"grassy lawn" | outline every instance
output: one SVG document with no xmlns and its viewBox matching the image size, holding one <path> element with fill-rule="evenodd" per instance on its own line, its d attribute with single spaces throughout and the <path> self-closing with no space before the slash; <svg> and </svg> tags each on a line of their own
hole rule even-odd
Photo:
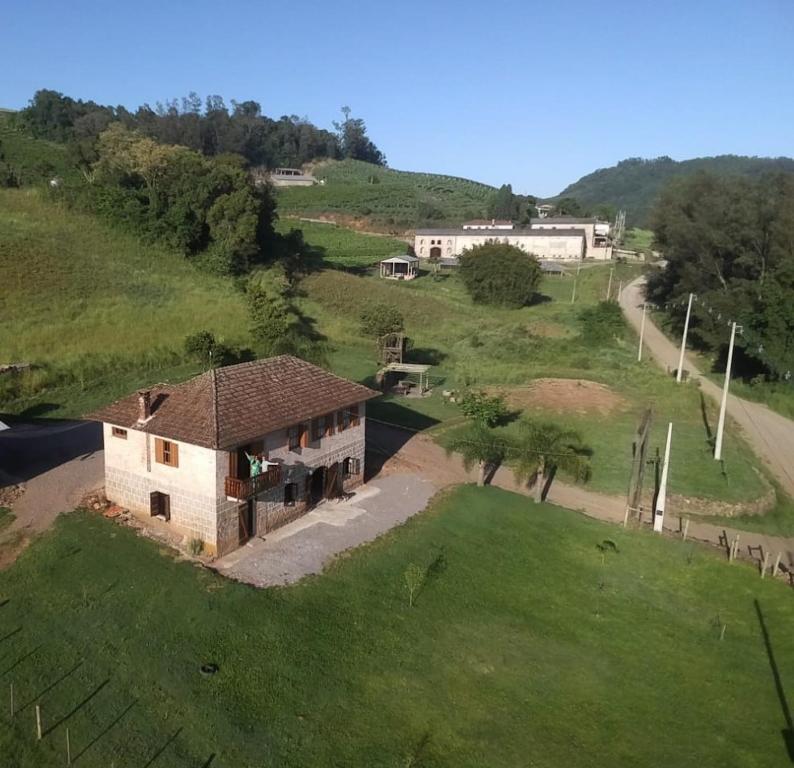
<svg viewBox="0 0 794 768">
<path fill-rule="evenodd" d="M 14 684 L 18 712 L 13 723 L 4 707 L 0 741 L 5 763 L 20 768 L 63 765 L 66 726 L 78 765 L 204 766 L 238 768 L 245 766 L 527 766 L 590 766 L 769 766 L 787 763 L 781 732 L 785 725 L 755 607 L 760 606 L 784 690 L 794 696 L 794 604 L 785 585 L 765 580 L 745 565 L 728 565 L 710 550 L 606 525 L 499 490 L 464 487 L 436 502 L 431 510 L 294 587 L 257 592 L 171 558 L 148 541 L 97 516 L 78 513 L 59 519 L 55 531 L 30 547 L 2 579 L 2 677 Z M 403 575 L 410 562 L 431 570 L 413 608 L 409 608 Z M 34 741 L 34 703 L 41 704 L 45 737 Z M 214 677 L 202 677 L 198 668 L 207 661 L 219 665 Z M 603 558 L 596 546 L 607 538 L 618 547 Z"/>
<path fill-rule="evenodd" d="M 411 227 L 431 219 L 436 223 L 456 222 L 485 216 L 489 200 L 496 190 L 488 185 L 462 178 L 432 174 L 399 171 L 353 160 L 321 162 L 313 171 L 316 178 L 324 180 L 324 184 L 311 187 L 298 187 L 278 190 L 279 210 L 286 214 L 308 215 L 335 214 L 343 217 L 369 221 L 378 226 L 400 228 Z"/>
<path fill-rule="evenodd" d="M 390 237 L 382 237 L 358 233 L 331 223 L 326 224 L 299 220 L 294 218 L 282 218 L 277 222 L 276 230 L 285 234 L 294 229 L 301 229 L 306 241 L 321 251 L 325 262 L 330 265 L 343 268 L 368 267 L 391 255 L 407 253 L 407 244 L 403 241 Z"/>
</svg>

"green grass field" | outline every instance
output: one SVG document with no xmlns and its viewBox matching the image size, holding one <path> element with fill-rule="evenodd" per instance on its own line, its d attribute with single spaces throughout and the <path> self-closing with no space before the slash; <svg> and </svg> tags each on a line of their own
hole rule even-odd
<svg viewBox="0 0 794 768">
<path fill-rule="evenodd" d="M 313 216 L 331 214 L 367 220 L 386 228 L 404 229 L 431 220 L 439 222 L 456 222 L 486 216 L 489 199 L 497 190 L 487 185 L 458 177 L 398 171 L 354 160 L 326 161 L 317 165 L 313 172 L 316 178 L 324 180 L 323 185 L 278 190 L 278 207 L 283 213 Z"/>
<path fill-rule="evenodd" d="M 61 144 L 33 138 L 10 127 L 7 115 L 0 113 L 0 158 L 15 168 L 24 183 L 49 179 L 56 176 L 67 180 L 76 178 L 80 172 L 68 161 L 66 147 Z"/>
<path fill-rule="evenodd" d="M 525 413 L 536 418 L 556 421 L 579 431 L 593 452 L 592 489 L 619 495 L 627 493 L 633 434 L 646 407 L 653 407 L 655 415 L 651 446 L 662 448 L 668 420 L 675 421 L 676 460 L 670 482 L 674 493 L 736 502 L 754 500 L 768 487 L 755 470 L 757 462 L 734 432 L 726 432 L 726 475 L 712 458 L 698 392 L 693 388 L 679 387 L 649 362 L 636 364 L 636 340 L 629 331 L 624 342 L 597 347 L 581 342 L 577 318 L 580 309 L 606 296 L 610 267 L 606 265 L 583 269 L 578 279 L 576 304 L 570 302 L 573 278 L 546 277 L 539 291 L 546 299 L 531 307 L 513 310 L 473 305 L 456 275 L 437 280 L 426 274 L 413 282 L 395 282 L 331 271 L 317 273 L 304 280 L 304 310 L 317 320 L 317 327 L 330 340 L 332 366 L 343 375 L 366 381 L 377 369 L 375 344 L 361 336 L 357 317 L 368 303 L 396 305 L 406 318 L 406 331 L 415 344 L 408 360 L 433 362 L 434 394 L 425 399 L 383 398 L 370 405 L 371 416 L 417 429 L 435 425 L 441 440 L 446 429 L 462 423 L 461 412 L 440 397 L 443 389 L 504 388 L 518 392 L 539 377 L 592 380 L 609 386 L 621 403 L 607 414 L 586 406 L 557 411 L 529 407 Z M 613 290 L 637 274 L 637 265 L 615 265 Z M 715 408 L 707 400 L 706 411 L 712 430 L 716 419 Z"/>
<path fill-rule="evenodd" d="M 636 228 L 631 228 L 626 231 L 623 241 L 622 246 L 627 249 L 650 253 L 653 243 L 654 235 L 653 230 Z"/>
<path fill-rule="evenodd" d="M 756 607 L 760 609 L 784 695 L 794 696 L 794 604 L 785 585 L 760 579 L 749 566 L 727 564 L 711 550 L 609 526 L 499 490 L 464 487 L 402 527 L 334 562 L 324 574 L 288 588 L 255 591 L 179 561 L 144 539 L 97 516 L 76 513 L 63 518 L 1 578 L 3 691 L 14 682 L 16 713 L 13 722 L 5 705 L 0 716 L 0 747 L 5 765 L 28 768 L 65 765 L 65 728 L 77 766 L 209 766 L 219 768 L 258 766 L 365 766 L 369 768 L 519 766 L 739 766 L 749 768 L 788 764 L 781 732 L 785 724 Z M 413 608 L 409 608 L 403 574 L 411 562 L 430 572 Z M 35 741 L 34 703 L 41 705 L 44 739 Z M 219 666 L 216 675 L 203 678 L 198 669 L 207 662 Z M 603 555 L 596 547 L 607 539 L 618 548 Z"/>
<path fill-rule="evenodd" d="M 386 257 L 407 252 L 407 242 L 390 237 L 359 233 L 330 223 L 319 223 L 284 217 L 277 222 L 276 230 L 284 235 L 295 228 L 302 231 L 307 242 L 320 251 L 325 262 L 333 267 L 346 268 L 369 267 Z"/>
</svg>

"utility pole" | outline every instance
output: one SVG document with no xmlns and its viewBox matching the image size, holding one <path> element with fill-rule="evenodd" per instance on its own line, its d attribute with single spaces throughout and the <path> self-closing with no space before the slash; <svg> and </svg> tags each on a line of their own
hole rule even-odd
<svg viewBox="0 0 794 768">
<path fill-rule="evenodd" d="M 643 302 L 643 308 L 639 340 L 638 357 L 637 359 L 640 363 L 642 359 L 642 352 L 644 333 L 645 324 L 647 307 L 647 302 Z"/>
<path fill-rule="evenodd" d="M 661 533 L 663 530 L 664 513 L 665 511 L 668 476 L 672 431 L 673 425 L 671 421 L 668 425 L 667 439 L 661 477 L 658 495 L 654 512 L 653 531 Z"/>
<path fill-rule="evenodd" d="M 680 352 L 678 368 L 676 378 L 676 380 L 679 384 L 682 380 L 686 341 L 688 332 L 688 328 L 690 320 L 691 310 L 694 294 L 690 293 L 689 297 L 684 329 L 683 334 Z"/>
<path fill-rule="evenodd" d="M 609 300 L 611 293 L 611 288 L 614 268 L 612 266 L 610 269 L 608 285 L 606 297 L 606 301 L 610 301 Z"/>
<path fill-rule="evenodd" d="M 733 322 L 732 327 L 724 381 L 716 437 L 714 455 L 715 460 L 721 460 L 722 448 L 729 384 L 731 373 L 732 361 L 737 324 Z"/>
</svg>

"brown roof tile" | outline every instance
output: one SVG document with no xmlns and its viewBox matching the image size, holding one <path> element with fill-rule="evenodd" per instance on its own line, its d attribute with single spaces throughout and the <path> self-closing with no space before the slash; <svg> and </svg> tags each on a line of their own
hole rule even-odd
<svg viewBox="0 0 794 768">
<path fill-rule="evenodd" d="M 214 369 L 178 385 L 161 385 L 151 389 L 152 417 L 143 424 L 138 423 L 138 399 L 136 393 L 89 414 L 88 418 L 130 429 L 135 429 L 210 448 L 225 449 L 250 442 L 268 433 L 377 396 L 376 392 L 364 386 L 336 376 L 316 366 L 291 356 L 281 356 Z"/>
</svg>

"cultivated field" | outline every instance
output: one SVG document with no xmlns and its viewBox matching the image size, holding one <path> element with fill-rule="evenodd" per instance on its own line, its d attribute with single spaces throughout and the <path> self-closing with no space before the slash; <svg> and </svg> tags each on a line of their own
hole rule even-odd
<svg viewBox="0 0 794 768">
<path fill-rule="evenodd" d="M 711 551 L 635 531 L 628 532 L 498 490 L 467 487 L 454 492 L 399 529 L 335 562 L 325 573 L 289 588 L 255 591 L 174 559 L 150 542 L 99 517 L 76 513 L 63 518 L 2 577 L 2 690 L 14 682 L 16 715 L 3 708 L 0 744 L 5 764 L 23 768 L 64 765 L 66 727 L 77 766 L 307 766 L 426 767 L 536 766 L 774 766 L 788 762 L 781 732 L 785 725 L 771 664 L 788 691 L 794 679 L 794 605 L 785 585 L 765 580 L 745 565 L 728 565 Z M 427 570 L 426 583 L 409 609 L 403 574 L 411 562 Z M 42 707 L 44 739 L 35 742 L 34 703 Z M 202 664 L 217 664 L 217 673 L 202 677 Z"/>
<path fill-rule="evenodd" d="M 322 214 L 331 214 L 368 220 L 385 228 L 404 229 L 425 222 L 456 222 L 485 216 L 489 200 L 496 190 L 488 185 L 457 177 L 397 171 L 354 160 L 320 162 L 313 170 L 314 176 L 325 181 L 324 185 L 278 190 L 278 206 L 282 213 L 315 216 Z"/>
</svg>

